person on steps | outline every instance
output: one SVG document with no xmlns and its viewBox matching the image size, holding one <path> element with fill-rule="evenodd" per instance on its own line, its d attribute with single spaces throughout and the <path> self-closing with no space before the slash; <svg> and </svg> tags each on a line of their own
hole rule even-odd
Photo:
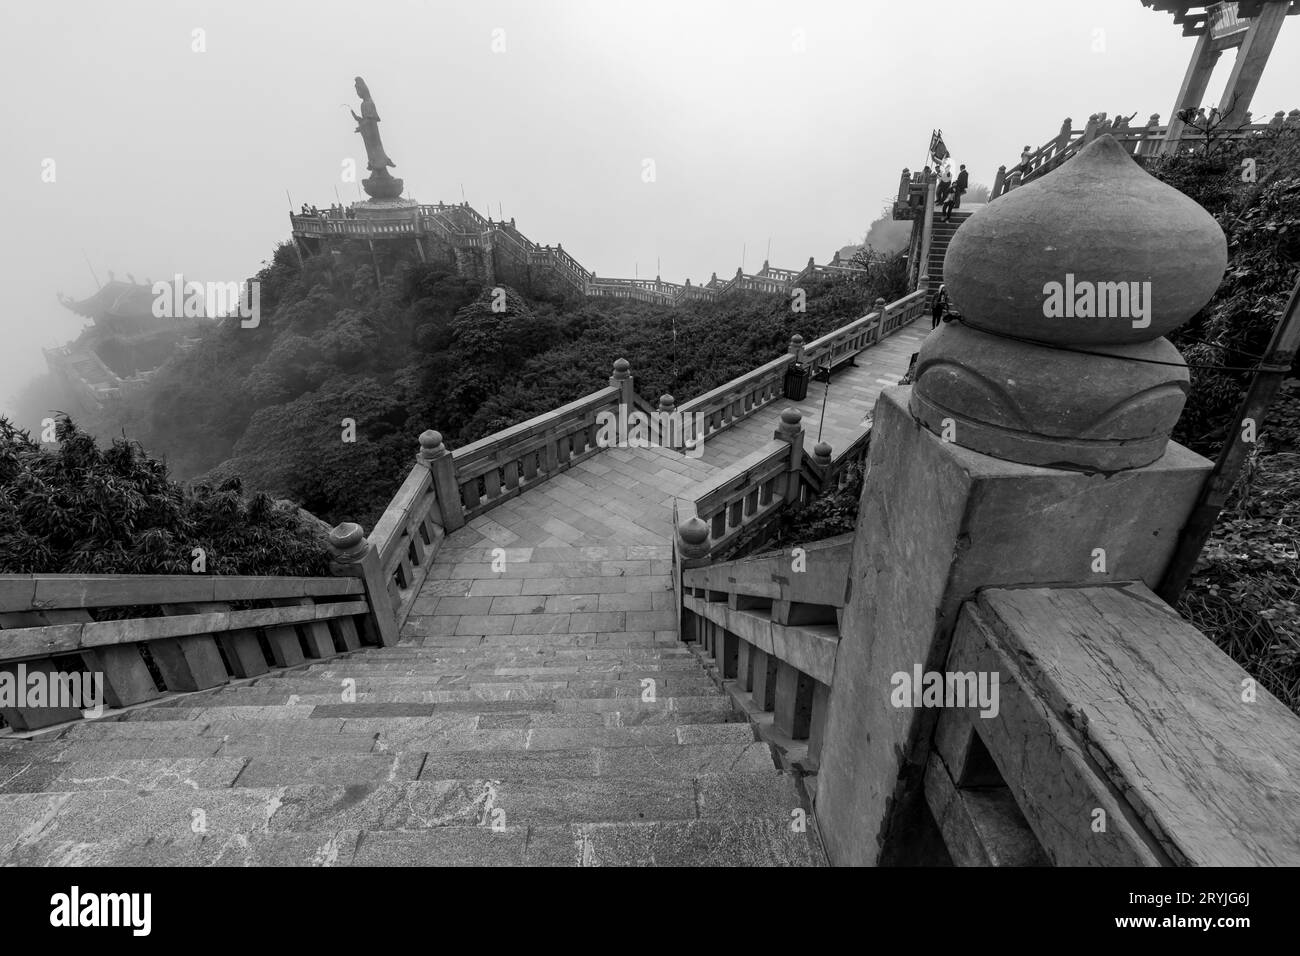
<svg viewBox="0 0 1300 956">
<path fill-rule="evenodd" d="M 936 328 L 947 313 L 948 309 L 948 298 L 945 285 L 941 284 L 932 304 L 932 329 Z"/>
</svg>

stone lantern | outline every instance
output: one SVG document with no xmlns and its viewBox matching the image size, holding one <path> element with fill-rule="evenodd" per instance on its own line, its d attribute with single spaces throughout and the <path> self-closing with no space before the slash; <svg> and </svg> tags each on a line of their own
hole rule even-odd
<svg viewBox="0 0 1300 956">
<path fill-rule="evenodd" d="M 1108 472 L 1145 466 L 1161 458 L 1185 402 L 1190 377 L 1178 351 L 1163 335 L 1188 321 L 1211 299 L 1224 273 L 1227 259 L 1225 236 L 1213 217 L 1190 198 L 1144 172 L 1112 137 L 1103 135 L 1054 172 L 1015 191 L 970 219 L 954 237 L 945 255 L 944 282 L 963 321 L 943 325 L 927 338 L 919 353 L 909 410 L 926 428 L 963 447 L 1009 461 L 1041 466 Z"/>
</svg>

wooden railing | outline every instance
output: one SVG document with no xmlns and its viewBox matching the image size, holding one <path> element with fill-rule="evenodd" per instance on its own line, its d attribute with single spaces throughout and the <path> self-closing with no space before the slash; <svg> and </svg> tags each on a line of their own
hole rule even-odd
<svg viewBox="0 0 1300 956">
<path fill-rule="evenodd" d="M 91 674 L 102 680 L 103 704 L 118 709 L 172 693 L 196 691 L 357 649 L 364 643 L 390 644 L 391 629 L 379 627 L 367 599 L 364 580 L 353 576 L 355 570 L 340 566 L 340 576 L 323 578 L 175 575 L 0 574 L 0 669 L 13 673 L 17 668 L 66 675 Z M 53 702 L 0 709 L 0 715 L 15 730 L 26 731 L 81 717 L 80 708 L 45 706 Z"/>
<path fill-rule="evenodd" d="M 1110 135 L 1131 154 L 1137 156 L 1153 155 L 1163 148 L 1169 127 L 1159 123 L 1158 115 L 1153 114 L 1144 127 L 1119 126 L 1094 114 L 1083 129 L 1072 129 L 1068 117 L 1064 122 L 1061 130 L 1055 137 L 1009 166 L 1000 166 L 989 195 L 992 200 L 1057 168 L 1082 148 L 1101 135 Z M 1217 142 L 1248 140 L 1267 135 L 1274 135 L 1285 127 L 1286 123 L 1279 113 L 1270 123 L 1252 123 L 1230 130 L 1212 130 L 1210 136 Z M 1178 123 L 1177 146 L 1178 150 L 1194 150 L 1206 142 L 1206 132 Z"/>
<path fill-rule="evenodd" d="M 1300 864 L 1300 718 L 1251 679 L 1237 664 L 1140 583 L 1109 587 L 989 589 L 963 607 L 947 660 L 947 673 L 998 679 L 991 707 L 947 706 L 941 709 L 925 773 L 925 796 L 957 865 L 1053 864 L 1104 866 L 1271 866 Z"/>
</svg>

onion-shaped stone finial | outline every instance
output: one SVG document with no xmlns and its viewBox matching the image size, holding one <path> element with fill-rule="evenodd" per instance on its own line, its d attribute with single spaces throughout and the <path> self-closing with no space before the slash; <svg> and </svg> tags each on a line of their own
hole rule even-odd
<svg viewBox="0 0 1300 956">
<path fill-rule="evenodd" d="M 427 430 L 419 436 L 420 451 L 418 456 L 423 460 L 430 460 L 448 453 L 443 444 L 441 433 L 435 430 Z"/>
<path fill-rule="evenodd" d="M 707 556 L 708 550 L 709 526 L 695 514 L 680 523 L 678 529 L 678 551 L 684 558 L 695 558 Z"/>
<path fill-rule="evenodd" d="M 660 397 L 658 404 L 658 411 L 670 413 L 675 410 L 675 398 L 670 394 L 665 394 Z"/>
<path fill-rule="evenodd" d="M 815 444 L 813 450 L 813 454 L 814 460 L 817 464 L 825 466 L 831 464 L 832 448 L 830 444 L 823 441 Z"/>
<path fill-rule="evenodd" d="M 1191 198 L 1146 173 L 1112 137 L 1103 134 L 1056 171 L 1027 184 L 973 216 L 954 234 L 945 255 L 943 276 L 951 302 L 963 316 L 983 327 L 1041 341 L 1076 344 L 1129 343 L 1154 340 L 1186 322 L 1212 298 L 1226 268 L 1226 238 L 1214 218 Z"/>
<path fill-rule="evenodd" d="M 630 364 L 625 358 L 619 358 L 613 364 L 613 373 L 612 378 L 621 380 L 626 379 L 630 376 Z"/>
<path fill-rule="evenodd" d="M 1107 472 L 1144 466 L 1161 458 L 1185 401 L 1190 377 L 1178 351 L 1161 335 L 1186 321 L 1211 298 L 1226 268 L 1226 245 L 1222 231 L 1208 213 L 1188 197 L 1146 174 L 1110 136 L 1103 134 L 1058 169 L 1001 198 L 967 220 L 952 238 L 945 261 L 945 284 L 963 321 L 941 325 L 925 340 L 917 359 L 910 411 L 929 430 L 968 449 L 1024 464 Z"/>
<path fill-rule="evenodd" d="M 354 563 L 364 556 L 369 547 L 369 543 L 365 537 L 363 528 L 358 524 L 351 522 L 344 522 L 335 527 L 328 536 L 328 546 L 335 561 L 342 563 Z"/>
</svg>

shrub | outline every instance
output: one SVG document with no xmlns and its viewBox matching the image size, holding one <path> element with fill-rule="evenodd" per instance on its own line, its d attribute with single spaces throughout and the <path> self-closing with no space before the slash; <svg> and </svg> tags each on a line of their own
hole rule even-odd
<svg viewBox="0 0 1300 956">
<path fill-rule="evenodd" d="M 44 449 L 27 433 L 0 416 L 0 573 L 67 573 L 190 574 L 192 549 L 202 547 L 206 553 L 206 571 L 214 574 L 327 575 L 329 559 L 320 532 L 309 527 L 294 509 L 282 509 L 266 494 L 243 495 L 237 479 L 215 488 L 202 484 L 188 490 L 170 479 L 164 464 L 148 456 L 137 443 L 117 438 L 105 450 L 66 417 L 56 424 L 57 449 Z"/>
</svg>

